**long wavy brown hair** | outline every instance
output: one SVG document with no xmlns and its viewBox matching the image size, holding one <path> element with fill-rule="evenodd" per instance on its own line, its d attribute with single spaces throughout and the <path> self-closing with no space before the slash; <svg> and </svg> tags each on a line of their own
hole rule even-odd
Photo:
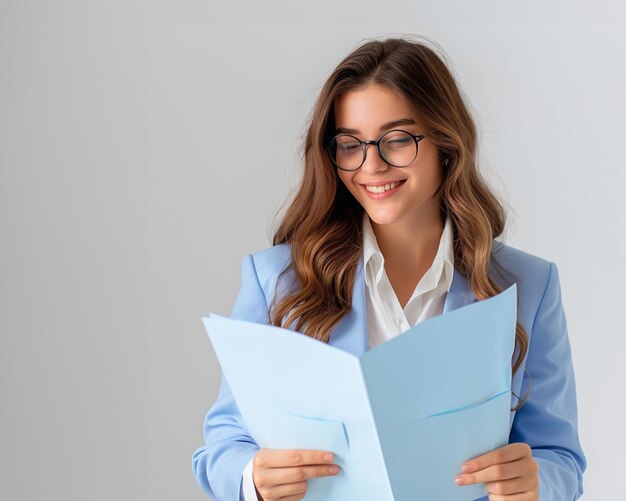
<svg viewBox="0 0 626 501">
<path fill-rule="evenodd" d="M 438 148 L 443 181 L 434 197 L 439 197 L 442 220 L 450 216 L 454 232 L 454 266 L 469 282 L 478 300 L 494 296 L 512 283 L 492 252 L 493 239 L 502 234 L 507 213 L 482 178 L 477 166 L 477 133 L 475 123 L 447 66 L 445 53 L 438 46 L 407 38 L 389 38 L 382 40 L 368 39 L 344 58 L 327 78 L 315 103 L 304 140 L 304 167 L 299 185 L 273 236 L 273 245 L 287 243 L 291 250 L 291 263 L 281 273 L 277 281 L 289 270 L 294 270 L 298 285 L 277 302 L 278 281 L 267 316 L 271 325 L 289 327 L 296 321 L 295 330 L 327 343 L 332 329 L 351 308 L 352 293 L 358 262 L 362 257 L 362 223 L 364 210 L 339 178 L 325 148 L 335 131 L 333 104 L 341 94 L 374 84 L 394 90 L 404 98 L 429 137 Z M 528 350 L 528 335 L 518 319 L 515 337 L 517 357 L 512 364 L 514 376 Z M 489 273 L 490 266 L 501 277 L 504 286 L 499 285 Z M 526 396 L 514 410 L 525 404 Z"/>
</svg>

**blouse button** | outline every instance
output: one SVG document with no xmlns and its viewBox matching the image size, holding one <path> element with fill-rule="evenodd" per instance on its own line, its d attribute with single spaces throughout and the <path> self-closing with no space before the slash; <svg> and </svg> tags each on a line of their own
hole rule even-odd
<svg viewBox="0 0 626 501">
<path fill-rule="evenodd" d="M 399 326 L 402 322 L 401 318 L 398 317 L 396 318 L 396 322 Z"/>
</svg>

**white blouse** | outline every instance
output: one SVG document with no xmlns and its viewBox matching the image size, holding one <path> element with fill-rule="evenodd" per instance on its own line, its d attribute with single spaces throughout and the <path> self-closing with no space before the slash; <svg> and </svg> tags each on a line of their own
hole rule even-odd
<svg viewBox="0 0 626 501">
<path fill-rule="evenodd" d="M 447 216 L 436 255 L 431 266 L 420 280 L 406 305 L 402 308 L 384 269 L 384 259 L 376 240 L 369 217 L 365 212 L 363 222 L 363 252 L 366 288 L 366 307 L 368 319 L 368 345 L 370 349 L 404 332 L 424 320 L 441 314 L 447 293 L 451 287 L 454 266 L 453 243 L 453 232 L 451 220 Z"/>
<path fill-rule="evenodd" d="M 402 308 L 384 269 L 384 258 L 377 243 L 368 214 L 364 212 L 363 221 L 363 261 L 365 277 L 366 305 L 368 320 L 368 345 L 370 349 L 404 332 L 423 320 L 442 314 L 444 302 L 452 282 L 454 266 L 453 241 L 453 232 L 451 220 L 447 216 L 436 255 L 431 266 L 420 280 L 407 304 Z M 244 501 L 258 501 L 252 477 L 252 458 L 244 468 L 242 488 Z"/>
</svg>

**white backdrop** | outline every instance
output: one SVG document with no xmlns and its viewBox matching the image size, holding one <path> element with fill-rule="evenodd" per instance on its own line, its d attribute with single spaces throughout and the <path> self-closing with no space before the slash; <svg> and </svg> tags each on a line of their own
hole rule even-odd
<svg viewBox="0 0 626 501">
<path fill-rule="evenodd" d="M 295 184 L 300 163 L 298 147 L 308 113 L 325 77 L 344 55 L 364 38 L 421 34 L 444 47 L 479 125 L 482 168 L 510 210 L 505 242 L 558 263 L 578 389 L 580 438 L 589 463 L 584 482 L 586 499 L 616 499 L 625 489 L 623 471 L 625 405 L 623 397 L 625 345 L 623 322 L 617 319 L 624 302 L 626 229 L 625 184 L 626 44 L 624 7 L 599 2 L 420 2 L 265 2 L 135 1 L 17 1 L 0 3 L 0 498 L 13 501 L 206 499 L 191 473 L 191 453 L 203 443 L 202 420 L 217 394 L 220 369 L 200 320 L 208 311 L 229 315 L 239 284 L 239 266 L 243 255 L 269 246 L 275 214 Z"/>
</svg>

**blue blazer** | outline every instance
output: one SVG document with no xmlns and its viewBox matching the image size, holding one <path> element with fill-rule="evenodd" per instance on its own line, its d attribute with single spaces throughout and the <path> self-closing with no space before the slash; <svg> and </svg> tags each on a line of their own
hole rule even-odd
<svg viewBox="0 0 626 501">
<path fill-rule="evenodd" d="M 586 459 L 580 444 L 577 427 L 577 406 L 575 381 L 565 315 L 562 303 L 558 269 L 555 263 L 494 240 L 493 252 L 501 266 L 516 277 L 518 300 L 518 317 L 529 336 L 529 350 L 511 381 L 511 392 L 522 397 L 531 385 L 529 398 L 519 410 L 511 412 L 509 443 L 524 442 L 531 446 L 533 456 L 539 467 L 539 500 L 544 501 L 574 501 L 583 494 L 583 474 L 586 468 Z M 209 496 L 218 501 L 242 500 L 242 474 L 245 466 L 260 448 L 246 428 L 227 382 L 222 373 L 218 396 L 204 419 L 204 444 L 192 454 L 192 469 L 197 482 Z M 272 300 L 278 275 L 290 262 L 291 254 L 289 244 L 281 244 L 245 256 L 241 264 L 241 284 L 230 317 L 266 324 L 267 309 Z M 368 350 L 368 336 L 363 265 L 360 259 L 354 285 L 351 311 L 340 320 L 331 333 L 329 344 L 359 356 Z M 445 299 L 443 314 L 477 300 L 468 282 L 455 268 L 451 287 Z M 291 269 L 280 282 L 279 297 L 295 284 L 295 274 Z M 518 398 L 512 394 L 511 409 L 518 403 Z M 504 287 L 497 274 L 491 276 Z M 488 501 L 488 496 L 483 496 L 480 501 Z"/>
</svg>

